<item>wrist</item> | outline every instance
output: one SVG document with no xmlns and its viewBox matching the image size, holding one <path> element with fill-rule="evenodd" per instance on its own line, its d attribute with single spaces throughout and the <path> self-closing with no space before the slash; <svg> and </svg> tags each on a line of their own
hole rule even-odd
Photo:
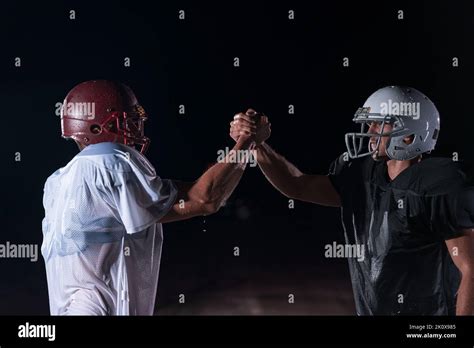
<svg viewBox="0 0 474 348">
<path fill-rule="evenodd" d="M 258 150 L 263 150 L 266 145 L 265 141 L 260 142 L 262 143 L 256 143 L 255 146 L 255 148 L 253 149 Z"/>
<path fill-rule="evenodd" d="M 241 135 L 237 141 L 234 147 L 236 149 L 248 149 L 254 145 L 255 145 L 255 141 L 253 138 L 253 137 Z"/>
</svg>

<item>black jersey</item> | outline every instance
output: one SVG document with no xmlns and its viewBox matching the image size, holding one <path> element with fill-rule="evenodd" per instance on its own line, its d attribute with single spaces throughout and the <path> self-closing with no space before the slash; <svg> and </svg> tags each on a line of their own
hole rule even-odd
<svg viewBox="0 0 474 348">
<path fill-rule="evenodd" d="M 370 157 L 346 161 L 342 155 L 331 165 L 329 177 L 342 200 L 342 220 L 347 244 L 363 246 L 364 258 L 349 258 L 349 265 L 355 300 L 357 315 L 455 315 L 456 294 L 460 279 L 460 275 L 446 247 L 445 240 L 459 236 L 461 228 L 473 227 L 472 193 L 465 173 L 457 162 L 444 158 L 426 158 L 402 171 L 392 182 L 389 177 L 386 162 L 376 162 Z"/>
</svg>

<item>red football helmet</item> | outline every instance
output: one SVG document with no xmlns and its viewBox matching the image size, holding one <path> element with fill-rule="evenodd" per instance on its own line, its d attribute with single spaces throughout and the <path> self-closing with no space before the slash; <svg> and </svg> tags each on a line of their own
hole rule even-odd
<svg viewBox="0 0 474 348">
<path fill-rule="evenodd" d="M 61 109 L 61 119 L 62 137 L 71 138 L 82 145 L 85 146 L 102 142 L 116 142 L 131 146 L 141 146 L 140 152 L 145 153 L 151 140 L 144 136 L 144 123 L 147 118 L 145 111 L 138 103 L 133 91 L 127 86 L 119 82 L 103 80 L 94 80 L 81 83 L 73 88 L 67 95 Z"/>
</svg>

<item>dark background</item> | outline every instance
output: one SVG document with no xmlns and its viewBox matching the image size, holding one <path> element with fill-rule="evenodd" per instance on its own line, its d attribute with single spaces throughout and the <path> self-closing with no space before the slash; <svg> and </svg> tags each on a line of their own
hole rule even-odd
<svg viewBox="0 0 474 348">
<path fill-rule="evenodd" d="M 461 159 L 471 159 L 472 101 L 474 15 L 467 1 L 312 2 L 280 1 L 247 1 L 225 2 L 181 1 L 156 2 L 80 1 L 48 3 L 7 2 L 0 5 L 1 188 L 1 243 L 42 243 L 42 190 L 46 178 L 78 153 L 75 144 L 61 139 L 59 117 L 55 115 L 55 105 L 79 82 L 94 79 L 118 79 L 131 87 L 150 116 L 145 130 L 153 142 L 147 156 L 163 178 L 194 180 L 217 158 L 217 151 L 233 144 L 228 135 L 228 125 L 234 114 L 252 106 L 270 117 L 273 132 L 269 143 L 305 172 L 326 173 L 332 160 L 345 150 L 344 133 L 354 128 L 351 117 L 373 91 L 387 85 L 407 85 L 419 89 L 433 100 L 441 113 L 441 130 L 437 154 L 450 156 L 457 151 Z M 298 202 L 288 210 L 288 199 L 273 189 L 257 168 L 249 168 L 226 206 L 213 216 L 164 225 L 165 240 L 158 292 L 157 314 L 355 314 L 346 260 L 324 259 L 324 244 L 343 241 L 339 210 Z M 49 314 L 46 278 L 43 260 L 39 255 L 39 261 L 0 259 L 0 314 Z M 350 67 L 342 67 L 342 57 L 350 57 Z M 186 304 L 177 304 L 180 293 L 186 294 Z M 14 57 L 21 57 L 21 69 L 14 66 Z M 233 67 L 233 57 L 240 57 L 240 68 Z M 295 105 L 295 115 L 288 115 L 288 104 Z M 178 12 L 185 9 L 186 20 L 178 20 Z M 289 9 L 295 10 L 295 21 L 288 20 Z M 131 57 L 131 67 L 124 67 L 124 57 Z M 452 57 L 459 57 L 459 67 L 452 67 Z M 233 256 L 233 246 L 240 247 L 240 257 Z M 185 116 L 178 113 L 180 103 L 186 106 Z M 76 20 L 69 20 L 70 9 L 76 10 Z M 295 304 L 288 304 L 289 293 L 295 294 Z M 404 20 L 397 20 L 398 10 L 404 10 Z M 15 162 L 15 152 L 21 152 L 21 162 Z"/>
</svg>

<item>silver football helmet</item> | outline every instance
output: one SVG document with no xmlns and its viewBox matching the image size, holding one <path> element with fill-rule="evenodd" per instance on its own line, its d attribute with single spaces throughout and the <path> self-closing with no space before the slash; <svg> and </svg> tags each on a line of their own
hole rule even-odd
<svg viewBox="0 0 474 348">
<path fill-rule="evenodd" d="M 432 101 L 422 93 L 414 88 L 395 86 L 388 86 L 378 90 L 369 97 L 361 108 L 356 111 L 353 121 L 361 125 L 360 133 L 346 133 L 345 138 L 348 154 L 352 159 L 374 154 L 379 149 L 381 138 L 385 136 L 389 137 L 386 146 L 386 153 L 388 158 L 398 160 L 409 160 L 434 149 L 440 129 L 440 120 L 438 111 Z M 372 122 L 380 122 L 379 133 L 367 133 L 368 127 Z M 392 130 L 384 132 L 385 124 L 392 124 Z M 369 138 L 377 138 L 375 146 L 370 144 Z M 362 152 L 366 141 L 368 151 Z M 413 140 L 408 143 L 403 140 L 407 137 Z"/>
</svg>

